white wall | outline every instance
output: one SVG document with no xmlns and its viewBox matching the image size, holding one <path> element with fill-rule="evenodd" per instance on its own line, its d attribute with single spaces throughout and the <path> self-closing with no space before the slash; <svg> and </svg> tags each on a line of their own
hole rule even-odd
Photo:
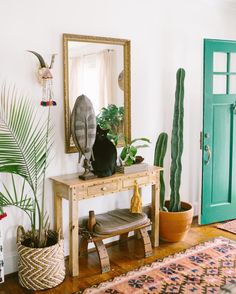
<svg viewBox="0 0 236 294">
<path fill-rule="evenodd" d="M 77 156 L 64 154 L 63 78 L 62 47 L 62 33 L 105 36 L 130 39 L 132 51 L 131 63 L 132 83 L 132 137 L 147 136 L 153 141 L 152 146 L 142 152 L 147 162 L 152 163 L 155 142 L 160 131 L 166 131 L 170 134 L 172 119 L 175 85 L 175 73 L 178 67 L 184 67 L 186 71 L 185 118 L 183 166 L 183 172 L 181 192 L 183 199 L 188 200 L 195 205 L 199 196 L 200 190 L 201 160 L 199 145 L 199 135 L 202 125 L 202 90 L 203 38 L 236 39 L 236 13 L 234 1 L 212 0 L 151 0 L 147 1 L 143 0 L 103 0 L 97 1 L 89 0 L 51 1 L 43 0 L 39 2 L 27 0 L 0 0 L 0 83 L 6 81 L 30 96 L 37 108 L 41 97 L 41 89 L 36 80 L 35 73 L 37 66 L 37 59 L 25 50 L 34 50 L 41 53 L 48 61 L 51 53 L 57 53 L 54 70 L 54 83 L 55 97 L 59 105 L 52 110 L 55 122 L 56 141 L 54 146 L 55 158 L 48 171 L 48 176 L 70 173 L 78 171 Z M 15 234 L 17 225 L 22 223 L 27 225 L 27 220 L 22 213 L 11 208 L 7 210 L 9 217 L 2 221 L 4 240 L 6 273 L 16 271 Z M 90 200 L 82 202 L 79 209 L 81 215 L 86 215 L 89 209 L 96 208 L 96 212 L 111 209 L 115 207 L 128 205 L 129 197 L 123 194 Z M 51 182 L 47 181 L 48 210 L 53 221 L 53 208 Z M 63 210 L 65 218 L 68 214 L 68 207 L 65 202 Z M 68 228 L 65 232 L 66 242 L 66 252 L 68 245 Z M 166 171 L 170 161 L 166 159 Z"/>
</svg>

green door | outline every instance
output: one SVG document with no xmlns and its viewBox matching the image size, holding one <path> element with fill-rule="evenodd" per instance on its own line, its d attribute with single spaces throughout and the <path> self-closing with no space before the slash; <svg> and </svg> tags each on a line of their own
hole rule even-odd
<svg viewBox="0 0 236 294">
<path fill-rule="evenodd" d="M 204 113 L 203 122 L 202 145 L 203 154 L 202 159 L 203 172 L 202 189 L 201 224 L 206 224 L 236 218 L 236 41 L 211 40 L 207 39 L 204 42 Z"/>
</svg>

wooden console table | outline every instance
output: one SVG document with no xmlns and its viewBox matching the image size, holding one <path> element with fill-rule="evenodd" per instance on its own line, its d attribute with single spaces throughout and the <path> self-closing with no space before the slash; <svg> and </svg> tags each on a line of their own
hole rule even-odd
<svg viewBox="0 0 236 294">
<path fill-rule="evenodd" d="M 82 200 L 122 191 L 132 190 L 136 180 L 140 188 L 141 186 L 152 185 L 152 217 L 152 232 L 151 236 L 152 244 L 156 248 L 159 244 L 159 174 L 162 168 L 150 166 L 148 170 L 136 173 L 128 174 L 117 173 L 112 176 L 103 178 L 98 178 L 85 181 L 79 179 L 77 174 L 64 175 L 51 178 L 53 181 L 55 212 L 55 229 L 58 230 L 63 228 L 62 208 L 62 198 L 69 200 L 69 269 L 72 276 L 78 276 L 79 272 L 79 240 L 78 227 L 79 223 L 78 208 L 78 202 Z"/>
</svg>

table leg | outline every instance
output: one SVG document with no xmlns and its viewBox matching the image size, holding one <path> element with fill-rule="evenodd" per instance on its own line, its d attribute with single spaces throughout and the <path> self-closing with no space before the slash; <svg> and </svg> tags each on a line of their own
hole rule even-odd
<svg viewBox="0 0 236 294">
<path fill-rule="evenodd" d="M 158 247 L 159 243 L 159 184 L 157 183 L 153 185 L 152 186 L 152 205 L 151 209 L 152 215 L 152 227 L 151 238 L 153 247 Z"/>
<path fill-rule="evenodd" d="M 61 231 L 62 237 L 63 235 L 63 225 L 62 208 L 62 198 L 59 196 L 58 191 L 56 184 L 54 184 L 54 207 L 55 211 L 54 218 L 54 226 L 56 231 L 62 230 Z"/>
<path fill-rule="evenodd" d="M 71 188 L 69 194 L 69 243 L 70 247 L 69 258 L 69 269 L 72 276 L 78 276 L 79 272 L 79 246 L 78 225 L 78 203 L 76 195 L 76 188 Z"/>
</svg>

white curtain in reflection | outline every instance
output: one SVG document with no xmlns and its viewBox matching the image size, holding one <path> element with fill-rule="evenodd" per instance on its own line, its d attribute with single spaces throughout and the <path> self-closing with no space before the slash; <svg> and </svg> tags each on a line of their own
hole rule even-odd
<svg viewBox="0 0 236 294">
<path fill-rule="evenodd" d="M 71 59 L 70 57 L 69 68 L 69 87 L 70 103 L 71 101 L 74 102 L 70 104 L 70 105 L 72 108 L 76 99 L 80 94 L 78 93 L 82 93 L 83 88 L 82 85 L 84 84 L 83 80 L 84 62 L 84 58 L 82 57 L 72 57 Z"/>
<path fill-rule="evenodd" d="M 114 103 L 114 100 L 112 86 L 112 69 L 114 57 L 113 55 L 115 54 L 113 50 L 104 50 L 97 53 L 85 55 L 78 57 L 73 57 L 70 59 L 69 72 L 69 79 L 70 83 L 69 88 L 71 106 L 72 108 L 76 99 L 79 95 L 84 94 L 92 101 L 96 114 L 98 114 L 101 108 L 110 104 Z"/>
</svg>

